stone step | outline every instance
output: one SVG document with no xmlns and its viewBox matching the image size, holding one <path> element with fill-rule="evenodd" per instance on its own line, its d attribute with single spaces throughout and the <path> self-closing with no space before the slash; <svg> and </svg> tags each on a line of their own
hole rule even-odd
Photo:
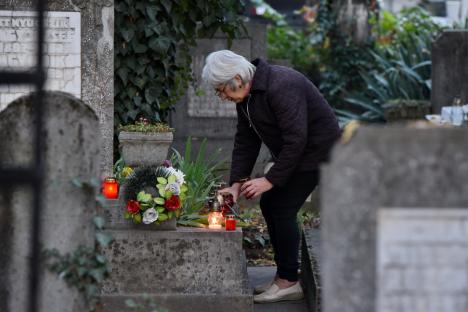
<svg viewBox="0 0 468 312">
<path fill-rule="evenodd" d="M 320 229 L 314 228 L 305 228 L 303 231 L 302 242 L 301 263 L 302 281 L 305 292 L 307 304 L 311 312 L 321 312 L 321 294 L 320 271 L 320 263 L 321 259 L 320 252 L 320 247 L 321 243 L 320 238 Z"/>
<path fill-rule="evenodd" d="M 155 294 L 147 296 L 153 300 L 157 308 L 163 308 L 170 312 L 217 312 L 221 311 L 226 312 L 253 312 L 253 306 L 252 295 L 218 294 L 201 295 L 187 294 Z M 133 312 L 136 310 L 126 306 L 125 301 L 131 299 L 137 303 L 145 303 L 144 296 L 138 294 L 136 295 L 105 295 L 101 297 L 102 311 L 123 312 Z M 140 311 L 152 311 L 149 308 Z"/>
</svg>

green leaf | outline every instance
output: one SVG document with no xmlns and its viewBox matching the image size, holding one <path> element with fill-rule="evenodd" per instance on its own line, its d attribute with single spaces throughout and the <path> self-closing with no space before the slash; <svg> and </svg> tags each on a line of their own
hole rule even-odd
<svg viewBox="0 0 468 312">
<path fill-rule="evenodd" d="M 158 198 L 154 198 L 154 202 L 159 205 L 164 205 L 165 201 L 163 198 L 157 197 Z"/>
<path fill-rule="evenodd" d="M 161 213 L 165 211 L 165 208 L 163 207 L 158 207 L 157 209 L 158 213 Z"/>
<path fill-rule="evenodd" d="M 170 13 L 172 6 L 172 1 L 170 0 L 161 0 L 161 2 L 166 10 L 168 12 L 166 13 Z"/>
<path fill-rule="evenodd" d="M 168 50 L 171 43 L 170 39 L 166 37 L 160 36 L 156 37 L 158 38 L 153 38 L 149 41 L 148 45 L 151 49 L 160 54 L 166 54 Z"/>
<path fill-rule="evenodd" d="M 126 42 L 130 42 L 134 36 L 135 32 L 133 29 L 121 29 L 120 33 Z"/>
<path fill-rule="evenodd" d="M 103 229 L 105 222 L 104 218 L 99 216 L 97 216 L 93 218 L 94 226 L 95 224 L 96 228 L 100 230 Z"/>
<path fill-rule="evenodd" d="M 157 179 L 158 183 L 162 185 L 166 185 L 167 184 L 167 180 L 166 179 L 162 177 L 158 177 Z"/>
<path fill-rule="evenodd" d="M 83 187 L 83 183 L 77 178 L 73 178 L 71 182 L 72 182 L 73 185 L 79 188 L 82 188 Z"/>
<path fill-rule="evenodd" d="M 124 217 L 124 218 L 128 220 L 129 219 L 131 218 L 131 213 L 127 212 L 125 212 Z"/>
<path fill-rule="evenodd" d="M 111 235 L 100 232 L 96 233 L 95 237 L 100 246 L 105 248 L 106 247 L 108 246 L 113 239 Z"/>
<path fill-rule="evenodd" d="M 160 221 L 164 221 L 168 219 L 168 215 L 163 213 L 160 213 L 158 219 Z"/>
<path fill-rule="evenodd" d="M 150 202 L 152 198 L 151 194 L 148 194 L 143 191 L 140 191 L 137 195 L 137 201 L 144 203 L 146 203 Z"/>
<path fill-rule="evenodd" d="M 142 218 L 141 214 L 138 213 L 133 215 L 133 219 L 134 223 L 138 224 L 141 223 L 142 219 Z"/>
<path fill-rule="evenodd" d="M 170 219 L 174 217 L 174 213 L 171 211 L 169 211 L 168 214 L 168 218 Z"/>
<path fill-rule="evenodd" d="M 157 21 L 156 18 L 157 13 L 159 12 L 159 8 L 156 6 L 154 5 L 150 5 L 146 7 L 146 12 L 148 16 L 150 19 L 151 20 L 155 22 Z"/>
<path fill-rule="evenodd" d="M 165 192 L 164 188 L 160 188 L 158 189 L 160 196 L 163 196 L 161 197 L 165 198 Z"/>
<path fill-rule="evenodd" d="M 145 98 L 148 103 L 152 103 L 157 101 L 161 94 L 161 89 L 159 88 L 154 87 L 150 87 L 145 90 Z"/>
<path fill-rule="evenodd" d="M 177 182 L 176 181 L 176 176 L 174 175 L 170 175 L 168 178 L 168 182 L 169 184 Z"/>
<path fill-rule="evenodd" d="M 171 198 L 173 194 L 171 192 L 167 191 L 165 191 L 164 198 L 167 199 Z"/>
<path fill-rule="evenodd" d="M 126 299 L 125 302 L 126 307 L 131 308 L 137 308 L 140 306 L 132 299 Z"/>
</svg>

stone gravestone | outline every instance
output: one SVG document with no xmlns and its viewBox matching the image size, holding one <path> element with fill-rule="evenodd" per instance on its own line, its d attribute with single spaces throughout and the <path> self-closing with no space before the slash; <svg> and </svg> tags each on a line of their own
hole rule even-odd
<svg viewBox="0 0 468 312">
<path fill-rule="evenodd" d="M 431 102 L 435 113 L 440 113 L 443 106 L 448 106 L 452 105 L 453 98 L 458 95 L 461 97 L 463 105 L 468 103 L 468 30 L 451 30 L 443 32 L 439 38 L 433 43 L 432 50 L 432 83 Z"/>
<path fill-rule="evenodd" d="M 354 138 L 347 144 L 336 147 L 332 154 L 332 162 L 323 169 L 322 189 L 322 284 L 323 290 L 322 311 L 329 312 L 411 312 L 433 312 L 438 311 L 461 312 L 468 311 L 468 181 L 468 145 L 466 141 L 468 129 L 458 128 L 429 128 L 425 129 L 393 126 L 389 127 L 368 126 L 358 129 Z"/>
<path fill-rule="evenodd" d="M 266 59 L 266 29 L 265 25 L 247 22 L 246 27 L 248 31 L 247 36 L 233 40 L 232 47 L 228 47 L 227 36 L 219 32 L 211 39 L 198 39 L 194 52 L 192 68 L 194 72 L 196 91 L 193 86 L 189 87 L 187 93 L 176 106 L 176 111 L 170 115 L 170 125 L 176 129 L 173 146 L 179 151 L 183 151 L 187 138 L 191 137 L 195 140 L 194 144 L 196 148 L 203 138 L 207 138 L 207 155 L 211 155 L 219 148 L 223 149 L 221 157 L 230 161 L 232 152 L 237 120 L 235 103 L 227 101 L 221 101 L 215 94 L 213 88 L 203 83 L 201 75 L 205 60 L 208 54 L 218 50 L 229 49 L 251 60 L 260 57 Z M 263 146 L 254 172 L 262 172 L 264 166 L 270 157 L 267 149 Z"/>
<path fill-rule="evenodd" d="M 80 245 L 94 246 L 94 229 L 92 223 L 96 210 L 95 193 L 76 187 L 72 182 L 73 178 L 85 182 L 98 179 L 100 171 L 99 164 L 100 143 L 98 118 L 90 107 L 64 93 L 50 92 L 44 98 L 44 103 L 47 108 L 44 125 L 45 146 L 44 146 L 46 174 L 42 196 L 43 202 L 43 209 L 41 217 L 42 230 L 41 243 L 43 248 L 48 249 L 56 248 L 62 254 L 73 252 Z M 26 311 L 27 306 L 31 225 L 32 193 L 30 188 L 16 186 L 0 190 L 0 264 L 0 311 L 6 312 Z M 32 165 L 33 155 L 33 126 L 32 121 L 33 111 L 32 96 L 26 96 L 16 100 L 0 113 L 0 167 L 5 168 L 27 166 Z M 43 267 L 41 271 L 40 305 L 39 312 L 85 312 L 82 298 L 76 289 L 69 288 L 63 280 Z"/>
<path fill-rule="evenodd" d="M 45 15 L 45 23 L 46 27 L 44 53 L 44 64 L 47 69 L 48 78 L 45 89 L 66 92 L 76 97 L 92 107 L 99 118 L 102 143 L 101 169 L 103 169 L 103 176 L 108 176 L 112 173 L 114 112 L 113 99 L 113 77 L 114 73 L 113 58 L 113 1 L 109 0 L 97 1 L 89 1 L 73 0 L 69 1 L 51 0 L 47 2 L 48 10 Z M 4 70 L 29 70 L 35 63 L 35 53 L 37 20 L 33 1 L 27 0 L 0 1 L 0 68 Z M 0 111 L 13 100 L 32 91 L 33 87 L 26 85 L 0 85 Z"/>
</svg>

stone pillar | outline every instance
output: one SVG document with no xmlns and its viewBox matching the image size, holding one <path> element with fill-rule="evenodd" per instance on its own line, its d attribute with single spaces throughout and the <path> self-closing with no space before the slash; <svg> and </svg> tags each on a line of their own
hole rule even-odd
<svg viewBox="0 0 468 312">
<path fill-rule="evenodd" d="M 48 78 L 45 88 L 69 93 L 92 107 L 100 121 L 100 132 L 103 139 L 102 144 L 101 167 L 103 176 L 110 175 L 112 171 L 113 159 L 113 116 L 114 112 L 113 97 L 113 78 L 114 74 L 113 59 L 113 21 L 114 17 L 113 0 L 84 1 L 78 0 L 63 1 L 57 0 L 48 0 L 46 43 L 44 59 Z M 35 64 L 35 46 L 34 1 L 26 0 L 10 0 L 0 2 L 0 19 L 5 22 L 0 24 L 0 68 L 12 70 L 26 70 Z M 9 102 L 34 90 L 30 86 L 2 85 L 0 89 L 0 110 L 4 109 Z"/>
<path fill-rule="evenodd" d="M 433 109 L 435 113 L 440 113 L 443 106 L 451 106 L 453 98 L 457 95 L 461 96 L 462 102 L 464 104 L 468 103 L 468 30 L 452 30 L 443 32 L 435 41 L 432 46 L 432 84 L 431 101 Z"/>
</svg>

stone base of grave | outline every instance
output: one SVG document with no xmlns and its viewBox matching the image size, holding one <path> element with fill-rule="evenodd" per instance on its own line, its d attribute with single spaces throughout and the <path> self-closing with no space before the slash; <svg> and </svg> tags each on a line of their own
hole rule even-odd
<svg viewBox="0 0 468 312">
<path fill-rule="evenodd" d="M 108 218 L 107 230 L 115 240 L 105 252 L 111 271 L 110 277 L 103 284 L 101 300 L 103 312 L 135 311 L 125 305 L 125 299 L 132 299 L 136 302 L 143 302 L 146 295 L 153 299 L 157 306 L 168 310 L 181 312 L 188 311 L 253 311 L 253 296 L 248 281 L 246 262 L 242 246 L 242 229 L 230 232 L 224 230 L 213 230 L 183 227 L 179 227 L 175 230 L 154 230 L 150 227 L 125 228 L 120 221 L 116 223 L 109 218 L 115 212 L 108 209 L 124 209 L 123 205 L 119 208 L 115 201 L 108 201 L 112 202 L 104 208 L 105 214 Z"/>
<path fill-rule="evenodd" d="M 312 228 L 306 228 L 303 232 L 302 240 L 301 261 L 302 282 L 305 289 L 306 300 L 310 311 L 313 312 L 321 312 L 321 294 L 320 271 L 319 272 L 320 264 L 320 229 Z"/>
</svg>

